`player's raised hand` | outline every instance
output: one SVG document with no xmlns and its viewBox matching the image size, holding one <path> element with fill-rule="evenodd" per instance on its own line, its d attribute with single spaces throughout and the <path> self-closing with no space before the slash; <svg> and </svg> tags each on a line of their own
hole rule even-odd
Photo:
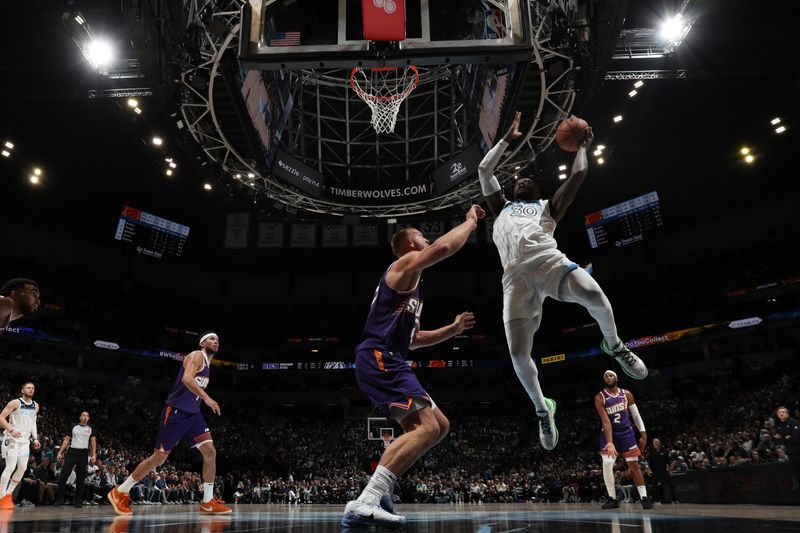
<svg viewBox="0 0 800 533">
<path fill-rule="evenodd" d="M 476 205 L 472 205 L 466 215 L 466 220 L 474 220 L 477 224 L 477 221 L 485 217 L 485 212 L 479 205 L 475 204 Z"/>
<path fill-rule="evenodd" d="M 470 312 L 465 312 L 456 316 L 454 323 L 456 330 L 456 335 L 460 334 L 465 330 L 470 329 L 474 326 L 475 322 L 474 313 Z"/>
<path fill-rule="evenodd" d="M 517 139 L 523 135 L 519 130 L 520 123 L 521 119 L 521 112 L 516 112 L 514 118 L 510 127 L 504 138 L 507 142 Z"/>
<path fill-rule="evenodd" d="M 211 409 L 213 413 L 219 416 L 221 413 L 220 408 L 217 402 L 212 399 L 211 397 L 207 397 L 204 401 L 205 404 Z"/>
<path fill-rule="evenodd" d="M 582 146 L 583 146 L 588 150 L 591 146 L 593 142 L 594 138 L 593 131 L 591 127 L 586 128 L 586 132 Z"/>
<path fill-rule="evenodd" d="M 612 457 L 617 457 L 618 454 L 614 445 L 614 444 L 609 442 L 606 445 L 603 449 L 603 453 Z"/>
</svg>

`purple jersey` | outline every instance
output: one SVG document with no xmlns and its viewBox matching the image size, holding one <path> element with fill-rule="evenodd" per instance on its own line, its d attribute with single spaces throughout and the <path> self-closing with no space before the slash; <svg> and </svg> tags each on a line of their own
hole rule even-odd
<svg viewBox="0 0 800 533">
<path fill-rule="evenodd" d="M 187 388 L 182 382 L 185 371 L 184 367 L 182 366 L 177 376 L 172 389 L 165 403 L 166 405 L 171 407 L 175 410 L 179 410 L 188 413 L 199 413 L 201 400 L 198 396 Z M 203 353 L 203 366 L 200 371 L 196 373 L 194 378 L 196 383 L 203 389 L 207 387 L 210 376 L 210 371 L 208 358 Z"/>
<path fill-rule="evenodd" d="M 624 433 L 632 430 L 631 418 L 628 409 L 628 403 L 624 389 L 618 389 L 617 395 L 611 395 L 607 389 L 603 389 L 601 393 L 603 397 L 605 410 L 611 422 L 613 433 Z"/>
<path fill-rule="evenodd" d="M 387 269 L 381 278 L 376 290 L 357 351 L 364 349 L 376 349 L 395 353 L 407 358 L 409 346 L 417 328 L 423 305 L 422 298 L 422 282 L 421 278 L 413 290 L 405 292 L 399 292 L 389 287 L 386 282 Z"/>
</svg>

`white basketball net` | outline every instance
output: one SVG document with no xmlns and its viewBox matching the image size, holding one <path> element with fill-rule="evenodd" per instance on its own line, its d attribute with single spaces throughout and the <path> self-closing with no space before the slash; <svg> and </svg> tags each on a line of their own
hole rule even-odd
<svg viewBox="0 0 800 533">
<path fill-rule="evenodd" d="M 369 74 L 359 67 L 353 68 L 350 75 L 351 86 L 358 96 L 368 104 L 372 111 L 371 124 L 377 133 L 393 133 L 395 126 L 400 106 L 419 83 L 419 74 L 416 66 L 409 66 L 404 68 L 384 67 L 369 69 Z"/>
</svg>

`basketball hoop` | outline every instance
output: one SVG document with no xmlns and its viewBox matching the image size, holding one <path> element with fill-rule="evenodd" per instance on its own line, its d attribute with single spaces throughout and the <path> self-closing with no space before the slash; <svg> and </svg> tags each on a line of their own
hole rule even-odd
<svg viewBox="0 0 800 533">
<path fill-rule="evenodd" d="M 388 448 L 391 443 L 393 439 L 393 438 L 392 434 L 387 432 L 382 434 L 381 438 L 383 442 L 383 445 L 384 449 Z"/>
<path fill-rule="evenodd" d="M 351 86 L 358 96 L 368 104 L 372 111 L 372 117 L 371 124 L 377 133 L 393 133 L 401 103 L 406 99 L 419 83 L 419 73 L 416 66 L 408 66 L 403 69 L 396 67 L 380 67 L 369 69 L 369 75 L 360 67 L 353 68 L 349 77 Z"/>
</svg>

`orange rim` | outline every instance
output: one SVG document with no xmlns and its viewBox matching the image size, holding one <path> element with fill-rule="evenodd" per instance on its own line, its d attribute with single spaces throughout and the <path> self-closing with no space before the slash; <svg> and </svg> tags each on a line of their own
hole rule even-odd
<svg viewBox="0 0 800 533">
<path fill-rule="evenodd" d="M 349 79 L 351 87 L 364 100 L 378 101 L 382 102 L 396 100 L 401 100 L 407 97 L 410 93 L 417 85 L 419 81 L 419 73 L 416 66 L 412 65 L 405 67 L 411 69 L 414 74 L 414 78 L 412 82 L 403 92 L 390 96 L 378 96 L 369 94 L 365 92 L 360 88 L 355 80 L 355 76 L 361 68 L 355 66 L 351 71 Z M 399 67 L 376 67 L 368 70 L 382 72 L 396 71 Z"/>
</svg>

